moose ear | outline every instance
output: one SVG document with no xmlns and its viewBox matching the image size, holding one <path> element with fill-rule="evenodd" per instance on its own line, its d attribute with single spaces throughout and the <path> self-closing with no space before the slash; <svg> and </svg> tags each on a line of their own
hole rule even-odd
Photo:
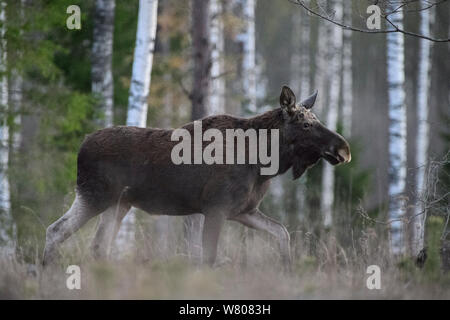
<svg viewBox="0 0 450 320">
<path fill-rule="evenodd" d="M 312 95 L 305 99 L 301 102 L 301 105 L 307 109 L 311 109 L 314 105 L 317 97 L 318 91 L 316 90 Z"/>
<path fill-rule="evenodd" d="M 287 111 L 290 115 L 293 112 L 296 106 L 296 98 L 292 90 L 287 86 L 283 86 L 281 91 L 280 98 L 280 105 L 282 109 Z"/>
</svg>

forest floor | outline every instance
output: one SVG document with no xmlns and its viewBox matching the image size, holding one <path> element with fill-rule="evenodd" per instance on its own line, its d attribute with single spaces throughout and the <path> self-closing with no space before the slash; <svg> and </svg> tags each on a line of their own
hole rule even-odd
<svg viewBox="0 0 450 320">
<path fill-rule="evenodd" d="M 147 264 L 103 264 L 95 263 L 81 264 L 81 289 L 69 290 L 66 285 L 69 276 L 62 267 L 45 272 L 41 270 L 31 272 L 26 265 L 12 264 L 8 269 L 2 268 L 0 272 L 0 299 L 450 299 L 450 282 L 448 278 L 445 283 L 428 283 L 417 279 L 407 278 L 393 270 L 381 273 L 381 289 L 369 290 L 366 285 L 368 275 L 363 271 L 359 272 L 341 271 L 318 271 L 305 266 L 297 269 L 291 274 L 285 274 L 272 267 L 253 266 L 243 270 L 229 265 L 215 268 L 191 266 L 181 259 Z"/>
<path fill-rule="evenodd" d="M 392 264 L 386 263 L 377 258 L 365 260 L 358 258 L 359 263 L 352 262 L 351 257 L 343 259 L 337 255 L 333 258 L 332 247 L 327 248 L 326 254 L 313 257 L 302 255 L 294 256 L 292 273 L 283 272 L 278 252 L 267 238 L 256 236 L 252 241 L 252 250 L 247 249 L 247 258 L 243 259 L 237 251 L 225 250 L 223 246 L 219 252 L 219 261 L 225 261 L 215 268 L 193 264 L 183 255 L 174 255 L 165 259 L 142 259 L 142 255 L 133 259 L 116 259 L 105 262 L 96 262 L 90 259 L 86 253 L 63 256 L 56 266 L 44 270 L 37 264 L 22 263 L 15 258 L 0 258 L 0 299 L 450 299 L 450 275 L 437 271 L 429 272 L 426 268 L 418 269 L 409 259 Z M 68 265 L 78 264 L 80 268 L 81 289 L 68 290 L 67 280 L 71 275 L 66 273 Z M 380 261 L 380 289 L 368 289 L 367 280 L 371 275 L 367 273 L 367 267 Z"/>
</svg>

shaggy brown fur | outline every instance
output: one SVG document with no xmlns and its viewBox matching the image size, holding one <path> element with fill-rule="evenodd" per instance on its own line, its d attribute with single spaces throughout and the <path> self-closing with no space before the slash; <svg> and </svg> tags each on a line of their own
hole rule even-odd
<svg viewBox="0 0 450 320">
<path fill-rule="evenodd" d="M 62 241 L 68 236 L 57 236 L 62 232 L 71 233 L 77 230 L 88 219 L 106 210 L 120 206 L 125 212 L 131 205 L 152 214 L 181 215 L 200 213 L 205 214 L 204 247 L 205 260 L 211 263 L 215 260 L 218 234 L 223 219 L 233 219 L 253 228 L 266 230 L 276 236 L 280 242 L 282 255 L 287 265 L 289 261 L 289 235 L 282 225 L 263 215 L 258 208 L 269 185 L 271 176 L 260 176 L 261 164 L 208 165 L 204 164 L 173 164 L 171 158 L 171 150 L 178 142 L 171 141 L 172 130 L 130 127 L 115 127 L 100 130 L 88 136 L 82 144 L 78 157 L 77 195 L 76 206 L 78 213 L 69 212 L 49 228 L 47 234 L 47 244 L 44 260 L 53 255 L 57 243 Z M 296 105 L 294 93 L 288 88 L 284 86 L 280 98 L 281 107 L 249 119 L 240 118 L 227 115 L 212 116 L 202 119 L 202 131 L 215 127 L 223 132 L 225 138 L 225 129 L 278 129 L 280 137 L 279 144 L 280 164 L 278 174 L 282 174 L 292 167 L 294 179 L 299 177 L 322 157 L 334 164 L 350 161 L 350 150 L 347 142 L 339 135 L 325 128 L 309 110 L 314 103 L 315 95 L 307 99 L 300 105 Z M 193 136 L 194 126 L 192 122 L 184 126 Z M 66 222 L 78 214 L 86 217 L 73 220 L 72 225 Z M 116 225 L 120 224 L 121 216 L 116 218 Z M 99 228 L 99 234 L 108 228 Z M 203 147 L 210 143 L 203 142 Z"/>
</svg>

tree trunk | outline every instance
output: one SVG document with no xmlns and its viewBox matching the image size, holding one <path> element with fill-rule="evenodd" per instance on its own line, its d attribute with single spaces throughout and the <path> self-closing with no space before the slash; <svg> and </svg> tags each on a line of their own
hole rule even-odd
<svg viewBox="0 0 450 320">
<path fill-rule="evenodd" d="M 93 24 L 92 66 L 91 68 L 92 82 L 92 92 L 99 100 L 99 107 L 102 111 L 104 116 L 103 125 L 107 127 L 113 126 L 113 96 L 114 94 L 112 68 L 113 42 L 114 20 L 115 0 L 95 0 L 95 10 Z"/>
<path fill-rule="evenodd" d="M 129 126 L 146 127 L 147 120 L 148 98 L 150 86 L 152 66 L 156 33 L 157 19 L 157 12 L 158 0 L 140 0 L 139 5 L 138 25 L 137 30 L 131 83 L 128 103 L 127 124 Z"/>
<path fill-rule="evenodd" d="M 326 125 L 330 130 L 335 131 L 337 127 L 340 91 L 340 86 L 342 67 L 342 48 L 343 32 L 341 27 L 332 25 L 331 37 L 330 72 L 330 95 L 326 121 Z M 328 163 L 324 163 L 322 178 L 321 209 L 324 219 L 324 226 L 329 228 L 332 224 L 332 214 L 334 202 L 334 167 Z M 333 8 L 335 12 L 335 17 L 338 21 L 342 21 L 343 12 L 342 1 L 333 1 Z"/>
<path fill-rule="evenodd" d="M 225 81 L 223 76 L 224 72 L 224 42 L 222 14 L 222 4 L 220 0 L 211 0 L 210 7 L 210 21 L 211 25 L 210 32 L 211 56 L 211 85 L 209 97 L 209 114 L 221 114 L 225 112 Z"/>
<path fill-rule="evenodd" d="M 290 81 L 289 85 L 293 90 L 295 94 L 299 95 L 301 89 L 302 79 L 302 52 L 303 54 L 302 45 L 302 38 L 304 30 L 302 29 L 303 23 L 303 16 L 302 11 L 295 11 L 292 15 L 292 30 L 298 30 L 298 32 L 292 32 L 292 50 L 290 60 Z"/>
<path fill-rule="evenodd" d="M 300 92 L 299 90 L 300 99 L 303 99 L 311 94 L 310 77 L 310 44 L 311 40 L 310 33 L 310 26 L 311 20 L 309 14 L 303 11 L 300 17 L 300 41 L 301 45 L 300 52 Z M 296 34 L 296 32 L 293 33 Z"/>
<path fill-rule="evenodd" d="M 315 112 L 320 119 L 324 115 L 324 111 L 327 99 L 327 92 L 326 90 L 329 71 L 328 68 L 328 35 L 328 28 L 326 24 L 322 20 L 318 20 L 318 33 L 317 50 L 315 58 L 315 76 L 314 80 L 315 86 L 319 93 L 319 96 L 315 105 Z"/>
<path fill-rule="evenodd" d="M 292 41 L 293 45 L 291 57 L 290 87 L 299 95 L 299 100 L 310 95 L 310 91 L 310 41 L 310 18 L 308 14 L 303 11 L 297 11 L 292 16 L 292 29 L 300 31 L 292 33 L 293 37 Z M 290 176 L 284 174 L 283 179 L 285 180 L 284 187 L 285 199 L 283 200 L 287 205 L 287 207 L 292 208 L 289 213 L 294 215 L 289 217 L 290 225 L 296 227 L 302 216 L 306 199 L 305 195 L 306 189 L 306 180 L 307 176 L 306 172 L 300 181 L 292 182 Z"/>
<path fill-rule="evenodd" d="M 304 50 L 303 43 L 303 36 L 306 31 L 303 27 L 306 15 L 300 10 L 296 10 L 292 15 L 292 29 L 299 32 L 292 32 L 292 50 L 290 58 L 290 77 L 289 86 L 293 89 L 294 93 L 302 97 L 301 92 L 303 87 L 304 75 L 302 67 Z M 287 216 L 288 226 L 291 228 L 296 228 L 300 220 L 299 218 L 301 210 L 298 205 L 298 200 L 302 195 L 301 189 L 303 189 L 304 185 L 299 185 L 299 181 L 292 182 L 291 175 L 285 174 L 277 179 L 282 179 L 282 188 L 283 198 L 281 201 L 283 205 L 283 213 Z M 296 240 L 293 236 L 292 240 L 294 244 Z M 296 233 L 293 234 L 295 237 Z"/>
<path fill-rule="evenodd" d="M 21 130 L 20 130 L 22 119 L 21 120 L 22 104 L 23 96 L 22 92 L 23 88 L 23 78 L 21 74 L 17 70 L 13 70 L 11 77 L 11 86 L 10 105 L 12 108 L 14 115 L 14 129 L 12 139 L 12 151 L 17 152 L 21 144 Z"/>
<path fill-rule="evenodd" d="M 404 72 L 404 34 L 397 32 L 387 34 L 387 66 L 389 110 L 389 121 L 390 119 L 389 131 L 389 219 L 393 221 L 390 226 L 390 249 L 393 254 L 400 254 L 404 252 L 405 243 L 404 238 L 404 224 L 400 219 L 404 219 L 405 205 L 404 193 L 406 182 L 406 110 L 404 84 L 405 77 Z M 401 10 L 391 19 L 395 19 L 394 23 L 401 29 L 403 26 L 403 14 Z M 390 4 L 387 10 L 394 10 L 396 5 Z"/>
<path fill-rule="evenodd" d="M 157 19 L 157 12 L 158 0 L 140 0 L 139 5 L 138 24 L 136 37 L 136 41 L 129 98 L 128 103 L 127 126 L 131 126 L 146 127 L 147 120 L 148 98 L 150 86 L 152 65 L 156 33 Z M 117 244 L 122 250 L 130 247 L 135 238 L 136 226 L 135 211 L 133 207 L 128 213 L 123 221 L 117 237 Z"/>
<path fill-rule="evenodd" d="M 240 0 L 243 16 L 243 32 L 238 35 L 238 41 L 241 42 L 242 48 L 242 72 L 243 92 L 245 100 L 244 103 L 244 112 L 255 113 L 257 109 L 257 103 L 256 99 L 257 95 L 256 82 L 256 55 L 255 22 L 255 0 Z"/>
<path fill-rule="evenodd" d="M 12 106 L 14 114 L 14 128 L 12 140 L 12 151 L 17 152 L 21 144 L 22 140 L 21 134 L 22 116 L 23 86 L 23 78 L 21 73 L 17 69 L 13 69 L 11 77 L 11 86 L 10 105 Z M 25 23 L 24 16 L 24 8 L 27 0 L 20 0 L 19 15 L 21 22 L 21 27 Z M 23 53 L 20 49 L 17 54 L 19 60 L 22 60 L 23 57 Z M 23 32 L 22 27 L 19 32 L 20 36 L 23 36 Z"/>
<path fill-rule="evenodd" d="M 416 176 L 416 196 L 418 200 L 414 212 L 415 219 L 414 238 L 413 248 L 416 256 L 424 246 L 424 240 L 426 213 L 426 204 L 421 199 L 426 186 L 425 180 L 426 178 L 426 166 L 428 158 L 429 131 L 428 114 L 429 93 L 430 85 L 431 54 L 430 53 L 432 42 L 426 40 L 420 39 L 417 93 L 417 116 L 418 122 L 417 126 L 416 147 L 416 165 L 417 169 Z M 420 11 L 421 18 L 420 25 L 420 33 L 426 35 L 430 34 L 430 25 L 432 17 L 433 8 Z"/>
<path fill-rule="evenodd" d="M 352 64 L 352 32 L 347 31 L 343 33 L 343 60 L 342 93 L 342 117 L 343 133 L 346 138 L 349 138 L 351 135 L 352 119 L 353 95 L 353 87 Z M 343 1 L 343 5 L 344 15 L 346 20 L 349 24 L 352 20 L 352 1 Z"/>
<path fill-rule="evenodd" d="M 155 224 L 154 233 L 150 238 L 155 240 L 154 246 L 156 249 L 155 251 L 157 258 L 165 259 L 169 256 L 172 240 L 173 221 L 167 215 L 163 215 L 155 217 Z M 163 76 L 164 88 L 164 93 L 163 102 L 161 106 L 162 109 L 159 113 L 158 122 L 161 128 L 166 129 L 172 128 L 173 113 L 177 111 L 174 108 L 174 94 L 171 86 L 173 82 L 170 72 L 166 72 Z M 159 51 L 162 56 L 164 61 L 167 61 L 170 57 L 170 37 L 165 38 L 161 36 L 158 41 L 160 47 Z M 168 1 L 161 1 L 158 10 L 158 16 L 164 16 L 169 8 L 170 4 Z M 157 27 L 158 31 L 162 34 L 166 31 L 160 26 L 162 18 Z"/>
<path fill-rule="evenodd" d="M 209 33 L 209 14 L 210 0 L 192 0 L 192 27 L 191 31 L 192 35 L 193 49 L 194 71 L 193 86 L 191 94 L 192 104 L 192 120 L 202 119 L 207 114 L 206 103 L 208 95 L 210 80 L 211 57 L 210 46 L 209 42 L 210 38 Z"/>
<path fill-rule="evenodd" d="M 211 61 L 210 38 L 210 21 L 209 17 L 210 4 L 210 0 L 192 0 L 192 22 L 191 33 L 193 44 L 193 60 L 194 64 L 193 85 L 191 94 L 192 104 L 192 110 L 191 119 L 196 120 L 200 119 L 207 115 L 208 110 L 206 104 L 208 97 L 210 82 Z M 192 259 L 197 260 L 201 260 L 201 253 L 202 243 L 201 239 L 203 220 L 204 216 L 200 214 L 194 214 L 184 218 L 184 231 L 186 243 L 186 248 L 188 256 Z"/>
<path fill-rule="evenodd" d="M 7 42 L 5 38 L 6 28 L 6 2 L 2 1 L 0 3 L 0 38 L 0 97 L 0 106 L 3 111 L 0 124 L 0 181 L 0 245 L 7 249 L 7 253 L 9 251 L 13 252 L 15 245 L 15 226 L 11 211 L 10 194 L 10 187 L 8 175 L 9 161 L 9 129 L 7 120 L 9 111 L 8 104 L 8 79 L 6 75 L 7 69 Z"/>
</svg>

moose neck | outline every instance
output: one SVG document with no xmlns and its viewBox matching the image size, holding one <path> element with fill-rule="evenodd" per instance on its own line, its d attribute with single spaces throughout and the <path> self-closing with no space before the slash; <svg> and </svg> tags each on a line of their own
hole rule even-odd
<svg viewBox="0 0 450 320">
<path fill-rule="evenodd" d="M 285 173 L 287 171 L 294 165 L 294 169 L 298 166 L 294 164 L 294 159 L 295 159 L 292 148 L 290 146 L 287 142 L 284 136 L 284 132 L 282 129 L 284 120 L 283 115 L 281 108 L 278 108 L 254 117 L 247 120 L 247 128 L 252 128 L 258 131 L 260 129 L 265 129 L 269 130 L 274 129 L 279 129 L 279 169 L 277 174 L 273 176 L 266 176 L 267 178 L 271 178 L 277 175 Z"/>
</svg>

